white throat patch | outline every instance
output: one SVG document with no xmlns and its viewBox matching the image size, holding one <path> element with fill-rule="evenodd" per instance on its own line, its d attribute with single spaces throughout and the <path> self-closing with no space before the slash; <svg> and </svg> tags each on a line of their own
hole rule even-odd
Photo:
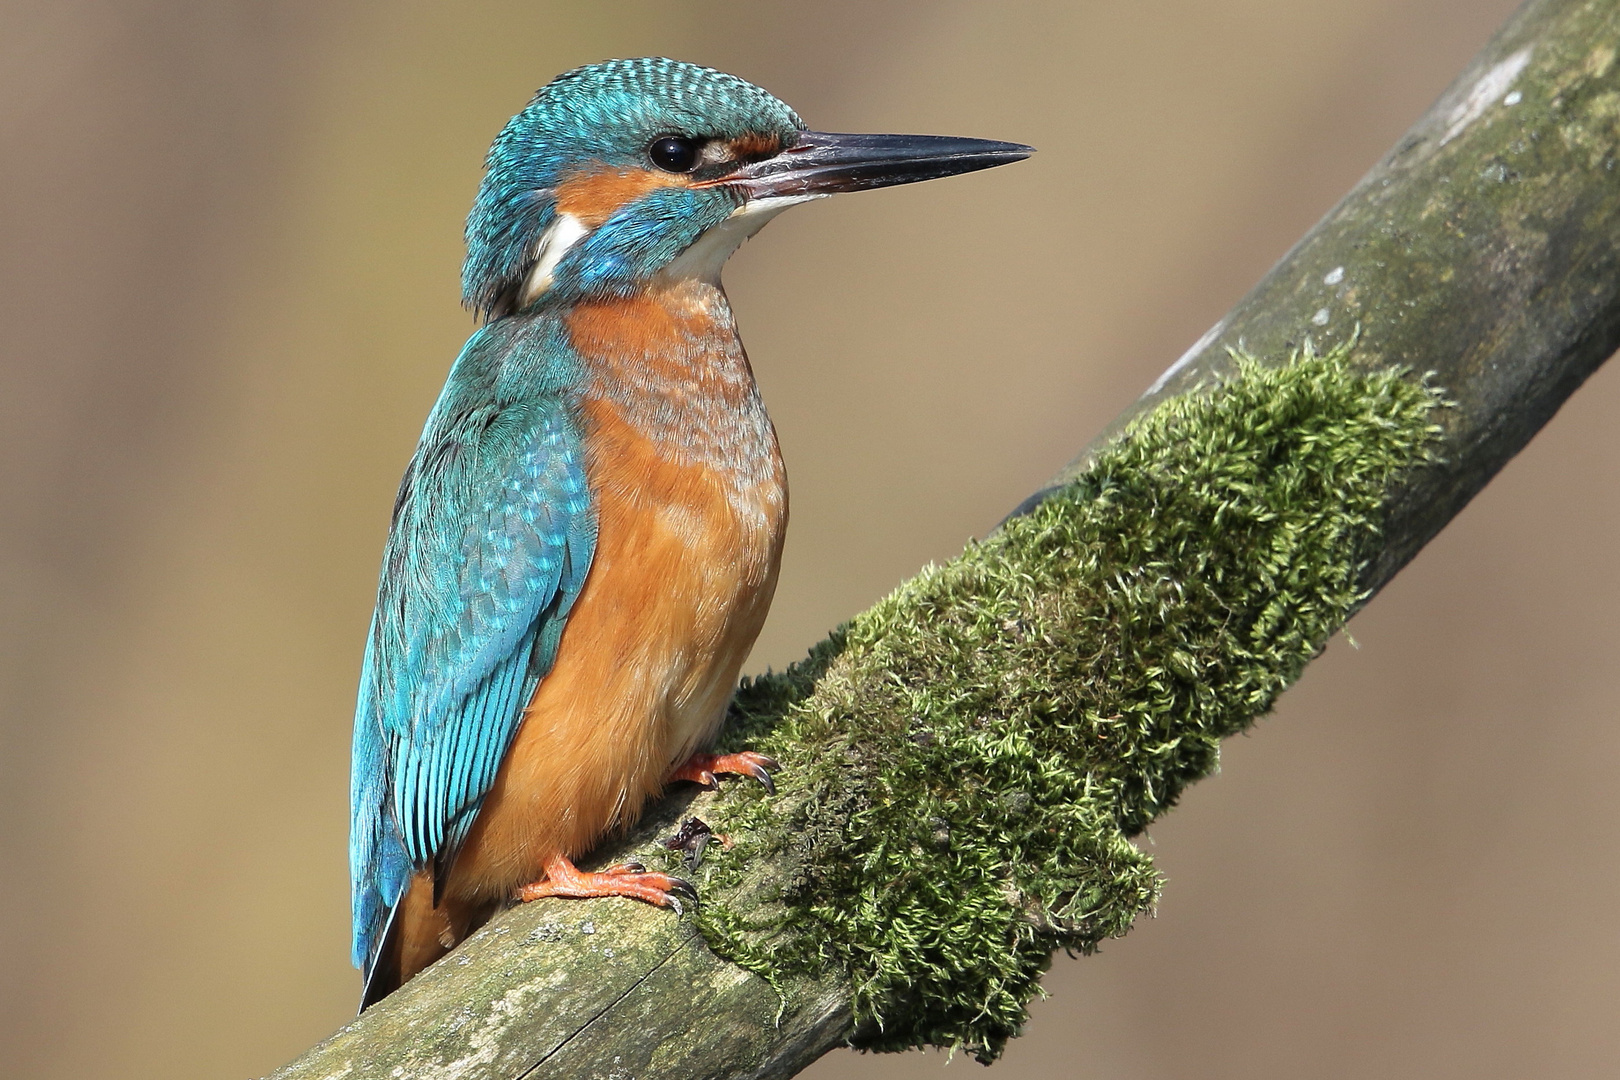
<svg viewBox="0 0 1620 1080">
<path fill-rule="evenodd" d="M 744 203 L 719 224 L 709 229 L 658 274 L 662 278 L 675 280 L 692 279 L 718 285 L 723 264 L 742 244 L 782 211 L 794 205 L 825 197 L 820 194 L 805 195 L 758 198 Z"/>
</svg>

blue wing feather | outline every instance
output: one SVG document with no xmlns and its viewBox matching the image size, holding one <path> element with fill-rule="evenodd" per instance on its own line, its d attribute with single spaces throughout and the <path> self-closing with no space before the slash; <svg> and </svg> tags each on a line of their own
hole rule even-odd
<svg viewBox="0 0 1620 1080">
<path fill-rule="evenodd" d="M 453 369 L 404 478 L 395 508 L 357 701 L 351 793 L 354 962 L 369 975 L 387 919 L 417 868 L 446 869 L 473 823 L 538 682 L 551 667 L 571 605 L 581 589 L 594 551 L 595 531 L 580 433 L 557 379 L 514 379 L 512 368 L 549 359 L 552 370 L 567 363 L 540 342 L 503 337 L 492 323 L 471 340 Z"/>
</svg>

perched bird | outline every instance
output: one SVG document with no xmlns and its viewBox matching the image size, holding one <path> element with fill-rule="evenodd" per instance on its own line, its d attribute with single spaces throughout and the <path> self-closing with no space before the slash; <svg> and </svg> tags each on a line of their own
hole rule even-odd
<svg viewBox="0 0 1620 1080">
<path fill-rule="evenodd" d="M 358 693 L 352 764 L 353 959 L 365 976 L 362 1009 L 394 990 L 514 898 L 626 896 L 677 909 L 687 883 L 630 865 L 587 874 L 572 863 L 674 779 L 713 783 L 715 774 L 749 774 L 768 784 L 771 762 L 757 754 L 707 754 L 773 595 L 788 506 L 783 463 L 719 278 L 728 255 L 783 208 L 832 193 L 926 180 L 1012 162 L 1032 152 L 1024 145 L 949 137 L 829 134 L 809 131 L 789 107 L 754 84 L 708 68 L 652 57 L 602 63 L 567 72 L 542 89 L 496 138 L 466 229 L 463 299 L 486 319 L 457 357 L 397 493 Z"/>
</svg>

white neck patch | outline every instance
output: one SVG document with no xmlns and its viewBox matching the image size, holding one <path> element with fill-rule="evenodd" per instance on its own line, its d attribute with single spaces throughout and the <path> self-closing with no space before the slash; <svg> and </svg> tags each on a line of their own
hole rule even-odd
<svg viewBox="0 0 1620 1080">
<path fill-rule="evenodd" d="M 552 284 L 556 267 L 564 255 L 590 232 L 578 216 L 562 212 L 556 216 L 535 245 L 535 263 L 525 281 L 518 307 L 526 307 L 547 290 Z"/>
</svg>

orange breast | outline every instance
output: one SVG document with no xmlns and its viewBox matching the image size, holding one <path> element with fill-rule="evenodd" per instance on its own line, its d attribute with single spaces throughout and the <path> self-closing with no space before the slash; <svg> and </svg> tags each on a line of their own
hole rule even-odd
<svg viewBox="0 0 1620 1080">
<path fill-rule="evenodd" d="M 677 765 L 712 739 L 773 595 L 788 507 L 780 457 L 721 294 L 696 284 L 660 297 L 578 311 L 571 325 L 576 347 L 597 376 L 583 403 L 590 476 L 600 533 L 591 569 L 566 626 L 553 670 L 542 682 L 446 887 L 447 896 L 467 902 L 505 898 L 517 886 L 540 878 L 543 861 L 552 854 L 580 855 L 617 822 L 631 821 Z"/>
</svg>

